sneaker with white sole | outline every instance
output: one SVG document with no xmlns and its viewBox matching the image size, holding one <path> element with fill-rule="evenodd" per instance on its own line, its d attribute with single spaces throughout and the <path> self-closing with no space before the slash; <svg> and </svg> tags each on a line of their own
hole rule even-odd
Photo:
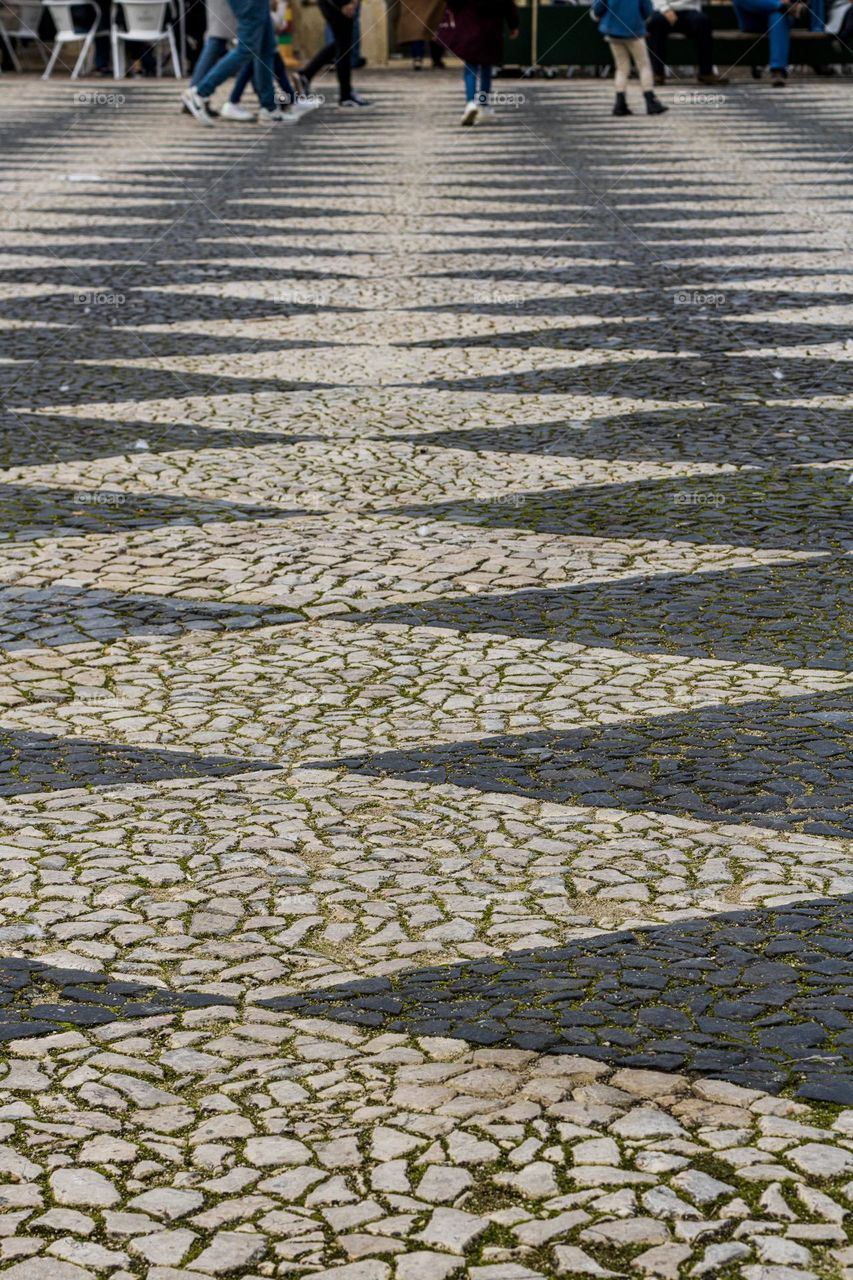
<svg viewBox="0 0 853 1280">
<path fill-rule="evenodd" d="M 225 102 L 220 111 L 221 118 L 239 122 L 254 122 L 256 117 L 254 112 L 238 103 L 229 100 Z"/>
<path fill-rule="evenodd" d="M 348 110 L 359 109 L 368 109 L 373 107 L 373 102 L 365 99 L 353 91 L 348 98 L 341 100 L 338 104 L 339 108 Z"/>
<path fill-rule="evenodd" d="M 271 110 L 261 107 L 258 113 L 257 118 L 258 123 L 265 124 L 296 124 L 298 118 L 288 113 L 284 113 L 277 107 Z"/>
<path fill-rule="evenodd" d="M 476 123 L 480 110 L 478 104 L 474 101 L 468 101 L 460 123 L 464 126 L 471 126 Z"/>
<path fill-rule="evenodd" d="M 294 112 L 301 116 L 318 109 L 322 106 L 325 100 L 322 95 L 314 94 L 310 94 L 306 96 L 297 95 L 297 96 L 291 105 Z"/>
<path fill-rule="evenodd" d="M 207 99 L 202 98 L 194 87 L 190 86 L 181 96 L 181 103 L 198 122 L 206 126 L 214 126 L 214 120 L 208 109 Z"/>
</svg>

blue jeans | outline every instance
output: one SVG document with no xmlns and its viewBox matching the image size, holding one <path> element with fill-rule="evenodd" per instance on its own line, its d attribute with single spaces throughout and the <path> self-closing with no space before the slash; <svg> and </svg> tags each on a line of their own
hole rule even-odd
<svg viewBox="0 0 853 1280">
<path fill-rule="evenodd" d="M 292 104 L 295 97 L 292 85 L 287 74 L 286 67 L 280 54 L 276 48 L 275 35 L 273 30 L 273 47 L 272 68 L 275 79 L 278 83 L 286 100 Z M 246 86 L 253 77 L 253 63 L 247 63 L 236 78 L 230 97 L 231 103 L 239 103 Z"/>
<path fill-rule="evenodd" d="M 194 87 L 202 98 L 208 99 L 220 84 L 237 75 L 246 65 L 251 64 L 256 91 L 262 108 L 273 111 L 275 103 L 272 75 L 272 66 L 275 44 L 269 9 L 268 0 L 227 0 L 236 18 L 237 46 L 221 58 Z"/>
<path fill-rule="evenodd" d="M 492 81 L 492 65 L 475 65 L 465 64 L 464 71 L 464 80 L 466 96 L 466 102 L 476 101 L 480 106 L 487 103 Z M 477 87 L 479 78 L 479 94 Z"/>
<path fill-rule="evenodd" d="M 783 70 L 787 68 L 789 57 L 791 19 L 781 11 L 780 0 L 734 0 L 734 7 L 739 26 L 745 32 L 760 33 L 766 30 L 770 48 L 770 67 L 775 70 Z"/>
<path fill-rule="evenodd" d="M 195 65 L 190 83 L 195 87 L 207 73 L 227 52 L 228 42 L 224 37 L 206 37 L 202 50 Z"/>
</svg>

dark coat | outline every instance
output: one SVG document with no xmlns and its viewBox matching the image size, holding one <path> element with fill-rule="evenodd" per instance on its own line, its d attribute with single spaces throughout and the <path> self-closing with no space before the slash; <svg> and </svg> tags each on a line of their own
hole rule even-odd
<svg viewBox="0 0 853 1280">
<path fill-rule="evenodd" d="M 398 16 L 397 39 L 398 43 L 404 44 L 416 41 L 433 41 L 445 11 L 445 0 L 406 0 L 399 7 Z"/>
<path fill-rule="evenodd" d="M 513 0 L 448 0 L 448 8 L 436 37 L 449 51 L 467 63 L 484 65 L 499 64 L 503 61 L 504 28 L 516 29 L 519 21 L 518 11 Z"/>
</svg>

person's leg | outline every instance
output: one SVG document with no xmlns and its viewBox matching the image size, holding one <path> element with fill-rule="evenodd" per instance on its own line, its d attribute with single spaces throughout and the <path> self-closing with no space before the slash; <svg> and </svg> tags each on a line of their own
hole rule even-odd
<svg viewBox="0 0 853 1280">
<path fill-rule="evenodd" d="M 239 103 L 246 88 L 253 75 L 253 63 L 250 61 L 245 64 L 236 77 L 232 89 L 229 100 L 234 104 Z"/>
<path fill-rule="evenodd" d="M 609 43 L 614 63 L 614 87 L 617 95 L 626 93 L 631 64 L 630 56 L 624 40 L 611 39 Z"/>
<path fill-rule="evenodd" d="M 360 4 L 352 20 L 351 53 L 351 68 L 356 68 L 361 62 L 361 7 Z"/>
<path fill-rule="evenodd" d="M 352 95 L 351 77 L 353 34 L 353 19 L 345 16 L 330 0 L 319 0 L 319 8 L 331 26 L 335 37 L 334 58 L 339 90 L 339 102 L 347 101 Z"/>
<path fill-rule="evenodd" d="M 444 64 L 444 47 L 432 39 L 429 43 L 431 60 L 434 68 L 443 68 Z"/>
<path fill-rule="evenodd" d="M 334 60 L 335 52 L 335 42 L 333 41 L 323 46 L 309 63 L 304 66 L 301 73 L 306 80 L 310 82 L 316 75 L 321 70 L 328 65 Z"/>
<path fill-rule="evenodd" d="M 767 31 L 770 49 L 770 70 L 786 71 L 789 59 L 791 20 L 785 12 L 778 11 L 768 16 Z"/>
<path fill-rule="evenodd" d="M 227 41 L 221 37 L 207 37 L 193 71 L 190 84 L 196 86 L 227 51 Z"/>
<path fill-rule="evenodd" d="M 649 19 L 647 41 L 654 74 L 659 77 L 665 77 L 666 57 L 668 38 L 671 28 L 669 22 L 662 12 L 655 11 Z"/>
<path fill-rule="evenodd" d="M 654 86 L 653 75 L 645 38 L 638 38 L 628 42 L 628 51 L 638 73 L 641 88 L 644 94 L 652 93 Z"/>
<path fill-rule="evenodd" d="M 487 106 L 491 89 L 493 70 L 491 64 L 479 66 L 479 74 L 480 92 L 478 101 L 481 106 Z"/>
<path fill-rule="evenodd" d="M 253 56 L 252 67 L 252 77 L 255 90 L 262 109 L 273 112 L 276 108 L 276 103 L 273 79 L 273 65 L 276 49 L 275 33 L 267 0 L 260 0 L 260 7 L 263 11 L 262 26 L 256 51 Z"/>
<path fill-rule="evenodd" d="M 679 11 L 674 29 L 689 37 L 693 41 L 696 53 L 699 76 L 709 76 L 713 73 L 712 30 L 709 18 L 699 8 Z M 651 46 L 651 37 L 648 42 Z"/>
<path fill-rule="evenodd" d="M 272 72 L 281 87 L 284 95 L 289 103 L 293 103 L 295 95 L 283 61 L 275 45 L 274 30 L 272 36 L 272 45 L 274 52 L 272 56 Z M 256 92 L 254 61 L 244 67 L 237 77 L 230 96 L 230 103 L 239 103 L 246 86 L 251 79 Z M 268 36 L 267 53 L 269 49 L 269 38 Z"/>
<path fill-rule="evenodd" d="M 105 74 L 111 70 L 111 44 L 109 32 L 110 22 L 110 5 L 108 0 L 96 0 L 96 5 L 98 12 L 98 29 L 100 33 L 96 35 L 94 43 L 94 69 L 96 73 Z"/>
<path fill-rule="evenodd" d="M 292 104 L 295 99 L 295 95 L 293 87 L 288 75 L 284 61 L 278 49 L 276 49 L 273 60 L 273 74 L 282 92 L 283 97 Z"/>
<path fill-rule="evenodd" d="M 761 0 L 749 0 L 748 4 L 741 0 L 733 0 L 733 6 L 740 29 L 746 33 L 757 34 L 766 31 L 766 9 L 761 8 Z M 778 3 L 773 2 L 772 8 L 778 8 Z"/>
<path fill-rule="evenodd" d="M 268 20 L 268 11 L 263 0 L 263 10 L 256 0 L 228 0 L 235 17 L 237 46 L 223 56 L 194 87 L 202 99 L 209 99 L 218 86 L 226 80 L 239 74 L 243 67 L 252 61 L 260 48 Z"/>
<path fill-rule="evenodd" d="M 475 67 L 466 63 L 463 70 L 463 74 L 465 90 L 466 103 L 470 103 L 475 101 L 477 96 L 477 71 Z"/>
<path fill-rule="evenodd" d="M 821 32 L 825 30 L 825 4 L 824 0 L 809 0 L 809 30 L 812 32 Z"/>
</svg>

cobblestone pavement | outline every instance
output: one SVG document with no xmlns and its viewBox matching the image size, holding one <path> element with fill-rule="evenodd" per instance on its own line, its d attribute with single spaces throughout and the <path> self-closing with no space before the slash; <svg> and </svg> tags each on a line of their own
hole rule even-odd
<svg viewBox="0 0 853 1280">
<path fill-rule="evenodd" d="M 10 1280 L 308 1276 L 339 1280 L 524 1280 L 593 1276 L 851 1280 L 853 1193 L 853 852 L 850 807 L 849 472 L 853 102 L 847 84 L 799 80 L 782 95 L 749 83 L 703 98 L 673 89 L 666 119 L 611 122 L 606 84 L 509 82 L 528 99 L 487 126 L 460 131 L 457 78 L 396 73 L 367 78 L 378 110 L 343 120 L 330 106 L 278 134 L 223 123 L 207 132 L 176 112 L 174 85 L 3 81 L 0 529 L 0 944 L 0 1260 Z"/>
</svg>

